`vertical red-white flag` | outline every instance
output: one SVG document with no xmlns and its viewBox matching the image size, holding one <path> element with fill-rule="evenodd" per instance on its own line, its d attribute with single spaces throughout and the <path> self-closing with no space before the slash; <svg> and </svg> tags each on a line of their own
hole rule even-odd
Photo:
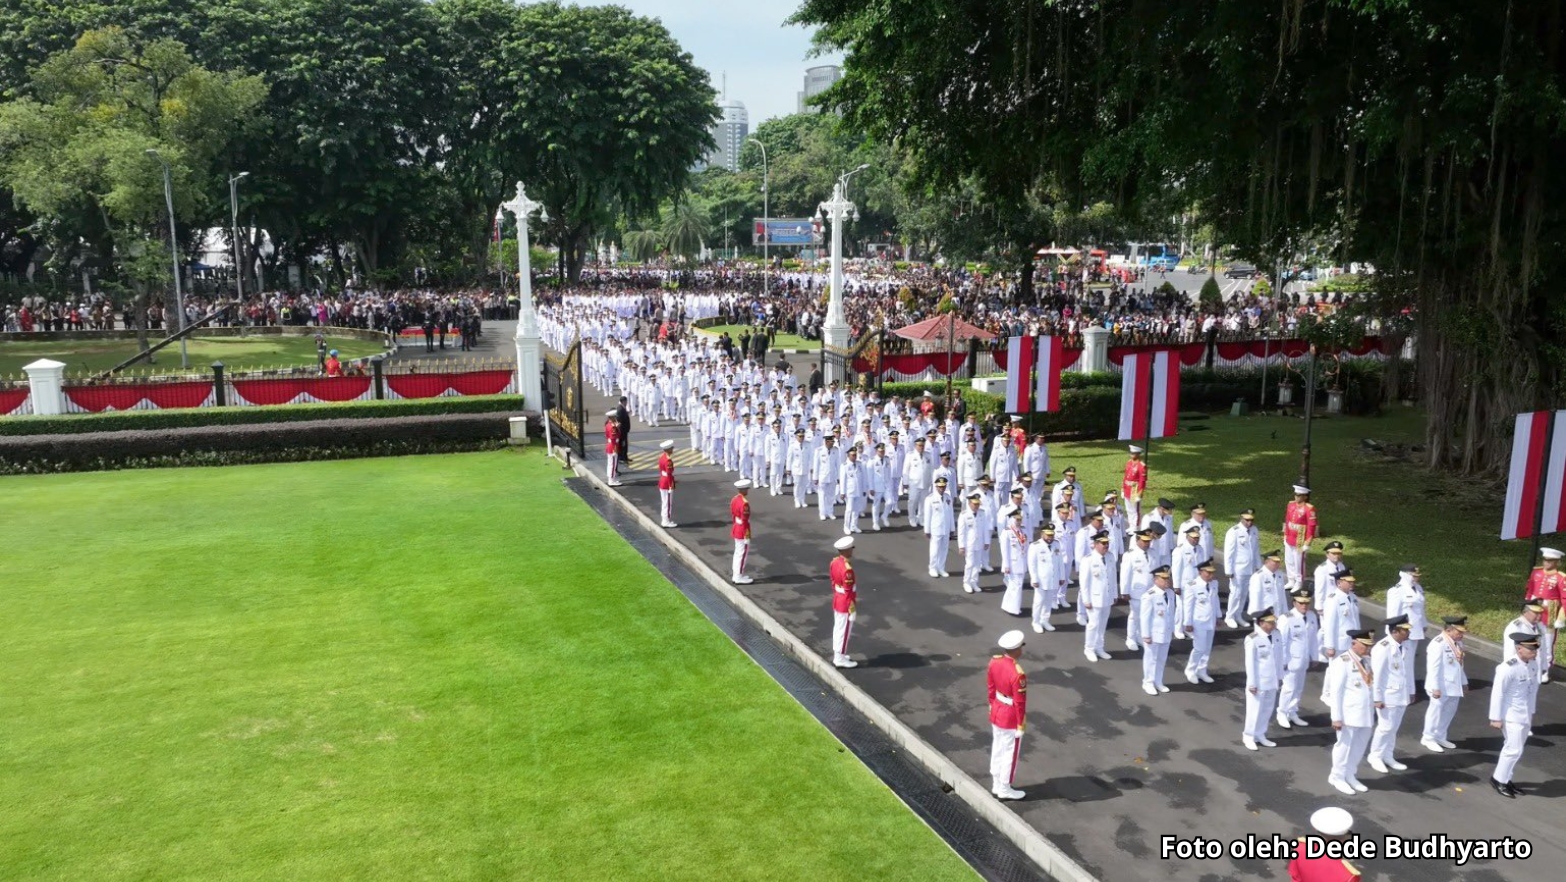
<svg viewBox="0 0 1566 882">
<path fill-rule="evenodd" d="M 1060 410 L 1061 376 L 1065 367 L 1064 337 L 1052 335 L 1038 338 L 1038 352 L 1036 368 L 1037 380 L 1035 394 L 1035 409 L 1040 412 L 1054 412 Z"/>
<path fill-rule="evenodd" d="M 1035 346 L 1037 338 L 1032 336 L 1013 336 L 1008 339 L 1006 392 L 1005 394 L 1005 410 L 1009 413 L 1018 414 L 1031 412 L 1033 408 L 1032 396 L 1033 390 L 1032 375 L 1035 363 Z"/>
<path fill-rule="evenodd" d="M 1177 435 L 1180 391 L 1180 367 L 1178 353 L 1172 350 L 1162 350 L 1153 354 L 1152 384 L 1151 392 L 1152 402 L 1151 428 L 1150 437 L 1159 438 Z"/>
<path fill-rule="evenodd" d="M 1566 411 L 1539 411 L 1517 414 L 1501 533 L 1502 540 L 1534 537 L 1534 518 L 1543 494 L 1543 510 L 1540 532 L 1545 534 L 1559 531 L 1566 519 L 1562 506 L 1566 504 L 1566 425 Z M 1550 423 L 1553 419 L 1553 439 Z"/>
<path fill-rule="evenodd" d="M 1176 435 L 1179 405 L 1179 370 L 1178 353 L 1170 350 L 1151 352 L 1146 351 L 1128 354 L 1122 364 L 1122 398 L 1118 439 L 1125 441 Z"/>
<path fill-rule="evenodd" d="M 1122 363 L 1122 395 L 1118 440 L 1138 440 L 1147 436 L 1149 396 L 1151 392 L 1152 352 L 1137 352 L 1126 355 Z"/>
</svg>

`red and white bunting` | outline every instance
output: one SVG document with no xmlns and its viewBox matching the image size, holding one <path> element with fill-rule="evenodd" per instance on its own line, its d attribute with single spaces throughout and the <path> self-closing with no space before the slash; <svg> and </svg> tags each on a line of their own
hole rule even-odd
<svg viewBox="0 0 1566 882">
<path fill-rule="evenodd" d="M 1534 537 L 1534 519 L 1543 493 L 1543 516 L 1540 528 L 1542 533 L 1558 532 L 1566 518 L 1561 508 L 1566 502 L 1563 486 L 1566 482 L 1566 411 L 1538 411 L 1517 414 L 1501 533 L 1501 540 Z M 1554 421 L 1554 436 L 1552 441 L 1550 420 Z"/>
<path fill-rule="evenodd" d="M 1036 354 L 1035 346 L 1037 338 L 1030 336 L 1013 336 L 1008 338 L 1005 409 L 1008 413 L 1019 414 L 1033 411 L 1032 395 L 1033 391 L 1032 377 Z"/>
<path fill-rule="evenodd" d="M 1064 338 L 1057 336 L 1044 336 L 1039 339 L 1038 355 L 1036 368 L 1037 380 L 1035 395 L 1035 409 L 1041 412 L 1054 412 L 1060 410 L 1061 376 L 1066 366 Z"/>
<path fill-rule="evenodd" d="M 1118 439 L 1131 440 L 1172 436 L 1177 433 L 1179 402 L 1179 362 L 1177 353 L 1169 350 L 1126 354 L 1122 367 L 1122 398 Z"/>
</svg>

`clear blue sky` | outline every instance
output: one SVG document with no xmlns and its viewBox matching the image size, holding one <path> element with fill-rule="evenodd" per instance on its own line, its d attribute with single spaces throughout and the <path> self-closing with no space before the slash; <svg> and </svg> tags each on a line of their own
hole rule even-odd
<svg viewBox="0 0 1566 882">
<path fill-rule="evenodd" d="M 727 72 L 727 96 L 745 103 L 752 131 L 764 119 L 794 113 L 805 69 L 816 64 L 841 64 L 842 57 L 835 54 L 810 59 L 811 33 L 804 28 L 783 24 L 797 7 L 796 0 L 766 3 L 748 3 L 737 0 L 614 0 L 639 15 L 660 19 L 683 48 L 692 54 L 695 63 L 710 72 L 714 89 L 723 90 L 723 73 Z"/>
</svg>

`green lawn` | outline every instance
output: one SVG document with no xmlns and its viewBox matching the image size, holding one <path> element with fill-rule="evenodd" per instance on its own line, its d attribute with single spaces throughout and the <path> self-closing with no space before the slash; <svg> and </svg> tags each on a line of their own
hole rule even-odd
<svg viewBox="0 0 1566 882">
<path fill-rule="evenodd" d="M 778 349 L 807 349 L 818 350 L 821 344 L 819 340 L 808 340 L 795 334 L 779 333 L 774 336 L 772 347 Z M 704 329 L 715 335 L 727 332 L 733 340 L 737 343 L 741 335 L 750 330 L 752 326 L 742 325 L 723 325 Z"/>
<path fill-rule="evenodd" d="M 221 360 L 229 370 L 316 365 L 316 347 L 313 336 L 256 336 L 239 338 L 197 337 L 187 343 L 191 370 L 210 375 L 210 364 Z M 138 352 L 135 340 L 76 341 L 0 343 L 0 374 L 21 374 L 23 366 L 41 358 L 49 358 L 67 364 L 67 375 L 100 372 L 111 368 Z M 383 351 L 377 343 L 352 338 L 328 337 L 329 348 L 337 348 L 344 359 L 370 356 Z M 160 372 L 177 371 L 181 363 L 179 346 L 176 342 L 155 354 L 153 366 Z M 150 367 L 144 360 L 128 370 L 143 372 Z"/>
<path fill-rule="evenodd" d="M 1530 543 L 1498 540 L 1502 503 L 1492 482 L 1469 483 L 1429 473 L 1414 463 L 1396 462 L 1360 450 L 1361 439 L 1421 444 L 1424 415 L 1414 409 L 1397 409 L 1382 417 L 1317 419 L 1313 423 L 1311 487 L 1324 537 L 1313 545 L 1310 567 L 1322 562 L 1324 542 L 1334 538 L 1345 543 L 1345 560 L 1359 575 L 1359 593 L 1381 602 L 1403 563 L 1419 563 L 1428 593 L 1427 612 L 1437 623 L 1442 614 L 1469 614 L 1475 634 L 1499 641 L 1504 624 L 1515 616 L 1529 567 Z M 1188 507 L 1198 501 L 1207 503 L 1218 543 L 1244 507 L 1254 507 L 1266 547 L 1281 548 L 1281 521 L 1300 465 L 1303 419 L 1273 416 L 1229 417 L 1226 413 L 1204 421 L 1184 421 L 1176 438 L 1153 440 L 1149 455 L 1151 500 L 1165 495 L 1178 505 L 1177 522 L 1189 516 Z M 1123 442 L 1050 445 L 1055 480 L 1066 466 L 1075 465 L 1090 500 L 1102 498 L 1103 491 L 1119 487 L 1126 455 Z"/>
<path fill-rule="evenodd" d="M 537 452 L 509 452 L 306 464 L 3 478 L 7 553 L 0 557 L 0 862 L 5 879 L 179 880 L 972 879 L 971 871 L 851 755 L 558 481 L 561 471 Z"/>
</svg>

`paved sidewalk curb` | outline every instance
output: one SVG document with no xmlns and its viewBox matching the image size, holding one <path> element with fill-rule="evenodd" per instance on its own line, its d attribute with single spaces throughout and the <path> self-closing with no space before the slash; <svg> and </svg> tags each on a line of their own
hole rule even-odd
<svg viewBox="0 0 1566 882">
<path fill-rule="evenodd" d="M 575 473 L 612 498 L 625 511 L 658 538 L 670 553 L 702 578 L 744 616 L 765 631 L 785 651 L 879 728 L 889 739 L 909 753 L 922 766 L 952 789 L 956 796 L 1026 854 L 1050 876 L 1063 882 L 1095 882 L 1099 881 L 947 758 L 812 650 L 804 642 L 731 585 L 704 560 L 671 537 L 664 529 L 578 461 L 572 465 Z"/>
</svg>

